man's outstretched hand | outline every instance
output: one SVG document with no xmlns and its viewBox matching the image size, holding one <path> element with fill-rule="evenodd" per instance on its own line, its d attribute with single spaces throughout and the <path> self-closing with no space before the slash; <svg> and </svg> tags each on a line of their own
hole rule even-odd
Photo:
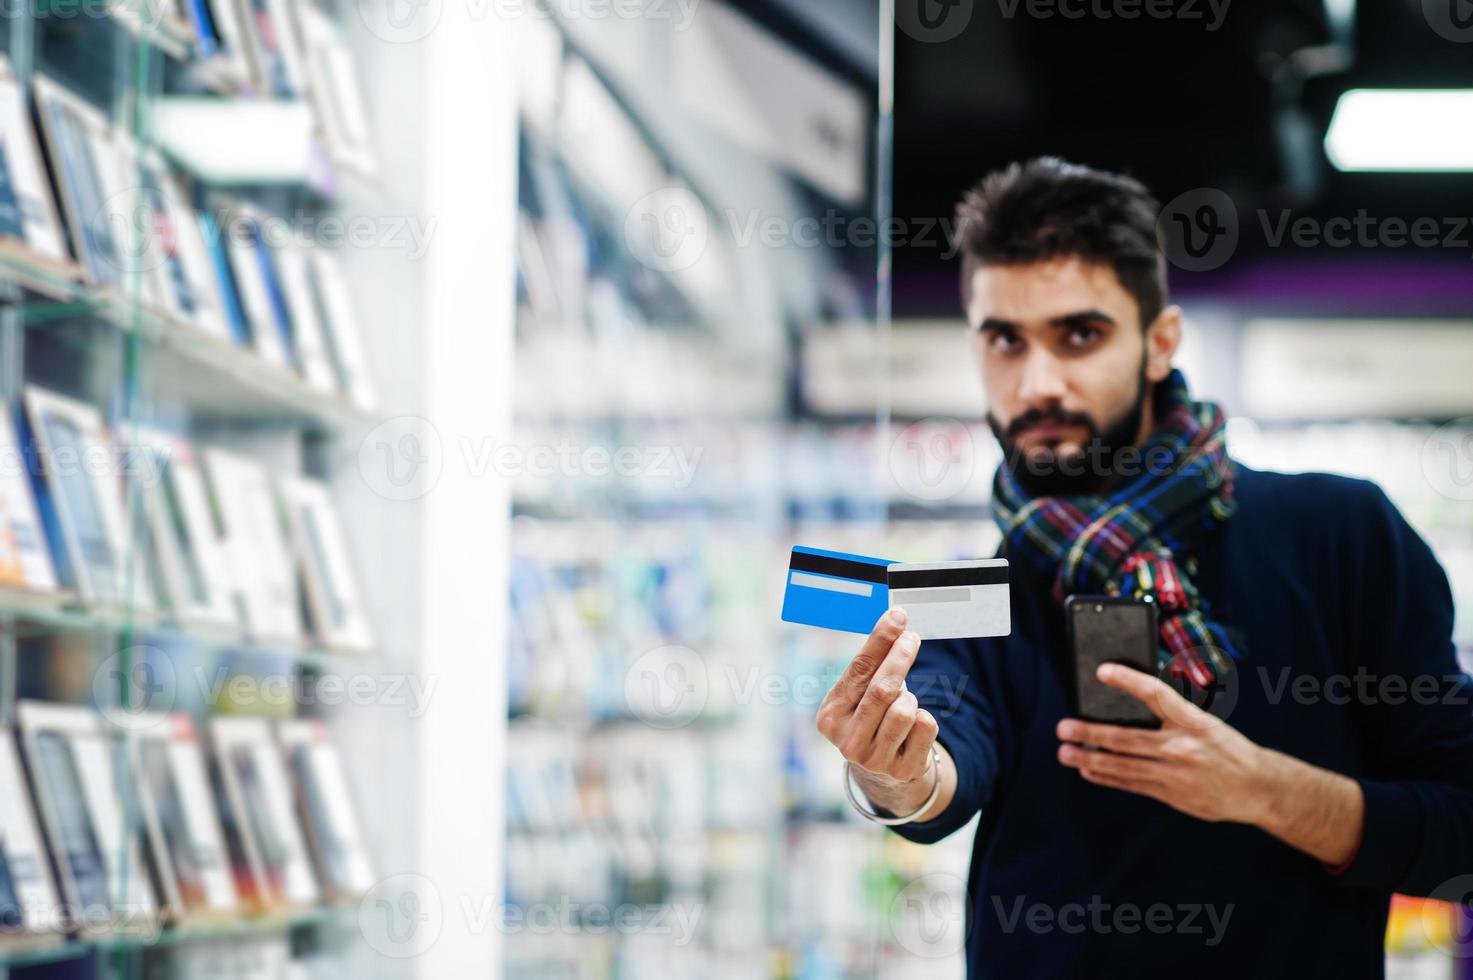
<svg viewBox="0 0 1473 980">
<path fill-rule="evenodd" d="M 926 819 L 945 810 L 955 790 L 955 772 L 945 748 L 937 746 L 942 765 L 935 770 L 931 760 L 939 728 L 935 716 L 920 706 L 915 695 L 904 686 L 919 649 L 921 639 L 914 633 L 904 631 L 905 612 L 897 607 L 884 615 L 819 707 L 816 722 L 819 732 L 840 750 L 868 799 L 875 805 L 897 815 L 910 814 L 928 798 L 939 779 L 941 788 L 934 803 L 916 819 Z"/>
</svg>

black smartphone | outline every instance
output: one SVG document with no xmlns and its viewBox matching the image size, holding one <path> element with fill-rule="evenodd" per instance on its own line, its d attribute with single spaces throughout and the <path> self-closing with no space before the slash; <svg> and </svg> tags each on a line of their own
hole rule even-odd
<svg viewBox="0 0 1473 980">
<path fill-rule="evenodd" d="M 1101 683 L 1096 676 L 1097 667 L 1105 663 L 1118 663 L 1155 676 L 1158 644 L 1156 605 L 1151 601 L 1113 596 L 1072 595 L 1066 599 L 1065 614 L 1071 653 L 1075 716 L 1087 721 L 1156 729 L 1161 723 L 1143 703 L 1126 693 Z"/>
</svg>

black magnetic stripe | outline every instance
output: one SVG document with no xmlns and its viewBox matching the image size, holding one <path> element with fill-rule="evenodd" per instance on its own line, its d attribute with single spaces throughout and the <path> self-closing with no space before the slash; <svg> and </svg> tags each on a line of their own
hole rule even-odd
<svg viewBox="0 0 1473 980">
<path fill-rule="evenodd" d="M 886 566 L 819 555 L 804 552 L 792 551 L 790 562 L 790 570 L 811 572 L 884 585 L 887 581 Z"/>
<path fill-rule="evenodd" d="M 888 575 L 888 585 L 891 590 L 950 586 L 993 585 L 1008 583 L 1008 566 L 984 566 L 937 569 L 890 571 Z"/>
</svg>

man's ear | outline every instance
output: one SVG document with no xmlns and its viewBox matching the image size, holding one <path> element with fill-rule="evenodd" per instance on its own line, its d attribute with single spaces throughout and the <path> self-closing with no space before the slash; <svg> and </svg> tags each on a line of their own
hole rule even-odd
<svg viewBox="0 0 1473 980">
<path fill-rule="evenodd" d="M 1181 342 L 1183 326 L 1183 312 L 1180 306 L 1171 305 L 1164 308 L 1145 331 L 1146 360 L 1146 376 L 1150 382 L 1159 382 L 1165 380 L 1172 370 L 1172 360 Z"/>
</svg>

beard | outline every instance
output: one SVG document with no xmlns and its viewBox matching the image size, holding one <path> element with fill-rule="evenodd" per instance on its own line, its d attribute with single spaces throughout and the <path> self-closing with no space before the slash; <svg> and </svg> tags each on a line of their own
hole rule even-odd
<svg viewBox="0 0 1473 980">
<path fill-rule="evenodd" d="M 1102 492 L 1115 477 L 1115 459 L 1120 450 L 1134 446 L 1142 422 L 1148 388 L 1143 358 L 1134 401 L 1121 415 L 1102 428 L 1087 413 L 1030 409 L 1004 428 L 992 413 L 988 412 L 987 421 L 1003 450 L 1003 463 L 1023 491 L 1030 497 L 1082 495 Z M 1078 426 L 1086 430 L 1087 438 L 1081 451 L 1061 454 L 1051 448 L 1035 450 L 1032 457 L 1018 446 L 1017 440 L 1027 429 L 1041 423 Z"/>
</svg>

